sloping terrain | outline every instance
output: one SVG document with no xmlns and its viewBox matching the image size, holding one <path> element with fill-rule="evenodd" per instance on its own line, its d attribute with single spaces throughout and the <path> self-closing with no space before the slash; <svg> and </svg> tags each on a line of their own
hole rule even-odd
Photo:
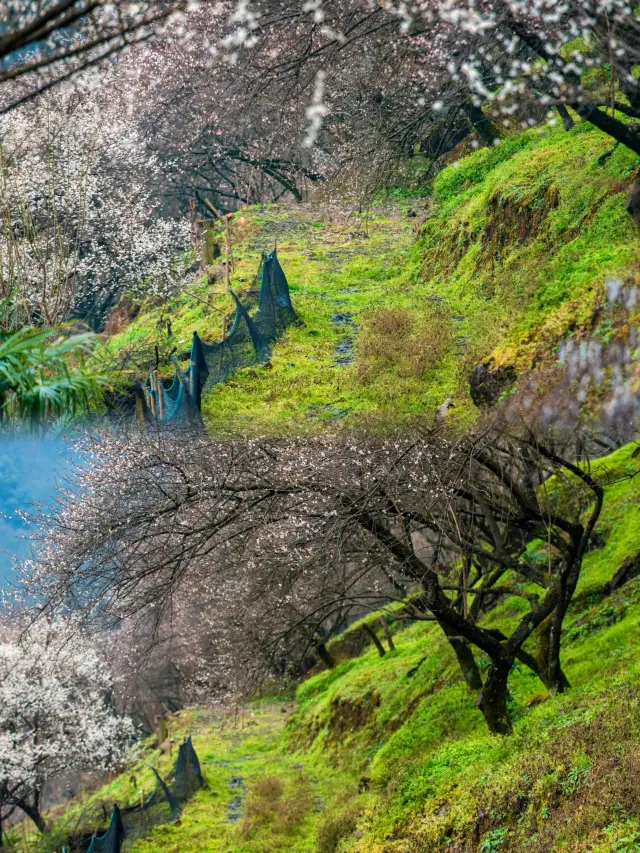
<svg viewBox="0 0 640 853">
<path fill-rule="evenodd" d="M 517 665 L 510 680 L 515 726 L 511 738 L 491 736 L 467 691 L 447 642 L 434 624 L 408 622 L 397 615 L 393 626 L 395 649 L 380 657 L 356 625 L 332 642 L 339 666 L 313 675 L 301 684 L 295 698 L 265 700 L 230 714 L 194 708 L 174 716 L 173 737 L 192 731 L 208 785 L 186 807 L 181 823 L 159 828 L 133 848 L 140 853 L 347 853 L 379 853 L 553 851 L 568 853 L 634 853 L 640 848 L 640 705 L 637 636 L 640 625 L 640 577 L 609 593 L 606 584 L 626 558 L 640 559 L 640 486 L 633 444 L 597 461 L 593 472 L 609 483 L 594 547 L 586 557 L 583 575 L 567 622 L 563 664 L 573 687 L 563 696 L 550 697 L 531 672 Z M 139 787 L 151 786 L 150 763 L 168 770 L 169 758 L 148 746 L 139 764 L 87 799 L 77 801 L 58 822 L 58 839 L 64 827 L 100 817 L 100 804 L 139 799 Z M 485 623 L 504 628 L 515 615 L 511 598 L 485 615 Z M 368 622 L 375 628 L 378 616 L 373 613 Z"/>
<path fill-rule="evenodd" d="M 519 377 L 555 361 L 558 342 L 569 337 L 609 343 L 628 335 L 630 317 L 618 321 L 607 306 L 605 280 L 610 275 L 632 285 L 638 278 L 638 226 L 624 209 L 628 188 L 640 165 L 638 158 L 586 124 L 571 131 L 533 129 L 507 139 L 494 149 L 484 148 L 463 157 L 440 172 L 430 188 L 398 191 L 362 213 L 319 204 L 245 209 L 235 216 L 231 229 L 234 264 L 231 285 L 247 304 L 255 304 L 255 278 L 261 252 L 277 247 L 302 325 L 290 328 L 274 348 L 273 361 L 266 367 L 247 368 L 210 392 L 203 404 L 208 427 L 253 432 L 317 429 L 327 425 L 375 426 L 437 409 L 448 397 L 455 401 L 452 415 L 462 426 L 475 416 L 467 382 L 473 366 L 484 359 L 492 367 L 510 365 Z M 129 377 L 152 363 L 155 343 L 167 368 L 170 348 L 187 351 L 193 329 L 209 342 L 220 340 L 224 315 L 232 309 L 222 281 L 203 279 L 171 302 L 133 306 L 135 317 L 106 341 L 112 366 L 119 365 Z"/>
<path fill-rule="evenodd" d="M 640 841 L 640 705 L 637 637 L 640 624 L 640 577 L 612 591 L 608 583 L 627 559 L 640 563 L 640 482 L 636 446 L 629 445 L 593 464 L 606 485 L 605 504 L 566 625 L 563 664 L 573 688 L 552 698 L 530 671 L 517 664 L 510 679 L 515 733 L 507 739 L 489 735 L 445 639 L 434 624 L 410 621 L 398 607 L 389 616 L 396 646 L 381 657 L 359 623 L 331 642 L 338 666 L 307 677 L 294 696 L 275 697 L 228 714 L 198 707 L 175 716 L 173 734 L 192 732 L 208 784 L 186 808 L 181 823 L 160 828 L 133 849 L 150 853 L 421 853 L 525 853 L 639 853 Z M 542 376 L 557 362 L 560 341 L 631 344 L 638 301 L 622 316 L 607 299 L 607 276 L 638 285 L 638 228 L 625 209 L 626 194 L 640 162 L 596 131 L 579 124 L 572 132 L 531 130 L 462 157 L 442 170 L 428 190 L 401 190 L 358 214 L 318 204 L 243 210 L 233 218 L 233 288 L 247 304 L 255 306 L 259 253 L 277 246 L 300 320 L 274 345 L 271 364 L 242 370 L 208 394 L 202 407 L 208 429 L 247 433 L 315 430 L 341 424 L 374 428 L 437 409 L 448 397 L 455 405 L 448 416 L 462 428 L 476 416 L 469 389 L 469 372 L 481 361 L 489 368 L 508 367 L 521 382 L 534 370 Z M 128 305 L 123 323 L 104 340 L 112 361 L 129 376 L 146 364 L 157 344 L 163 360 L 174 346 L 182 356 L 194 328 L 208 341 L 216 340 L 231 306 L 222 281 L 211 276 L 167 304 Z M 168 770 L 168 758 L 147 745 L 137 767 L 88 798 L 78 800 L 57 822 L 58 840 L 71 822 L 92 828 L 100 818 L 102 802 L 135 800 L 149 775 L 150 762 Z M 506 630 L 522 609 L 511 597 L 484 615 L 485 624 Z M 386 642 L 375 613 L 367 623 Z"/>
<path fill-rule="evenodd" d="M 374 393 L 353 383 L 351 366 L 360 317 L 377 306 L 405 299 L 412 232 L 402 205 L 379 206 L 366 214 L 353 214 L 328 207 L 278 207 L 246 209 L 235 218 L 232 232 L 234 267 L 230 285 L 245 304 L 255 306 L 256 274 L 262 252 L 277 246 L 278 255 L 288 278 L 292 300 L 302 324 L 289 330 L 273 347 L 273 358 L 268 367 L 246 368 L 208 393 L 203 405 L 205 420 L 210 427 L 236 428 L 244 432 L 267 428 L 275 431 L 293 425 L 300 429 L 313 429 L 326 422 L 384 409 L 387 404 Z M 220 339 L 224 314 L 232 309 L 222 281 L 197 285 L 167 306 L 144 307 L 134 321 L 107 342 L 111 354 L 135 362 L 137 352 L 150 353 L 156 340 L 165 354 L 172 345 L 187 351 L 194 329 L 209 343 Z M 166 318 L 172 321 L 172 339 L 166 335 Z M 204 303 L 211 298 L 212 308 Z"/>
</svg>

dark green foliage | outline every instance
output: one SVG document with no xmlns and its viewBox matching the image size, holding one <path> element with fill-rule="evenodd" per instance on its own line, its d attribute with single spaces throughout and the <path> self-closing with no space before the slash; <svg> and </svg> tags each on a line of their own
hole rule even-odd
<svg viewBox="0 0 640 853">
<path fill-rule="evenodd" d="M 15 331 L 5 331 L 0 328 L 0 420 L 25 420 L 33 425 L 41 424 L 49 418 L 70 417 L 87 412 L 100 404 L 101 391 L 107 383 L 106 378 L 85 367 L 84 362 L 95 345 L 95 337 L 88 334 L 68 335 L 66 329 L 46 330 L 27 328 Z"/>
</svg>

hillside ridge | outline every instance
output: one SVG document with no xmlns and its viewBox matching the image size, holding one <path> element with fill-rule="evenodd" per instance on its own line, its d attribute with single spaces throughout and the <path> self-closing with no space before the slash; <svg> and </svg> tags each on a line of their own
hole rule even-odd
<svg viewBox="0 0 640 853">
<path fill-rule="evenodd" d="M 278 341 L 267 369 L 245 368 L 207 394 L 202 407 L 208 428 L 252 432 L 314 431 L 331 424 L 375 428 L 436 411 L 447 399 L 454 403 L 449 416 L 463 428 L 476 418 L 475 403 L 492 403 L 535 370 L 545 375 L 556 364 L 558 344 L 568 339 L 623 342 L 634 317 L 622 316 L 607 304 L 607 279 L 615 278 L 632 288 L 638 281 L 637 226 L 624 207 L 628 189 L 639 169 L 637 157 L 624 148 L 612 149 L 606 136 L 585 124 L 569 132 L 537 129 L 506 138 L 497 148 L 483 148 L 461 157 L 438 173 L 430 190 L 405 188 L 390 192 L 364 211 L 320 203 L 245 208 L 232 218 L 233 261 L 232 287 L 251 304 L 255 290 L 256 258 L 276 245 L 288 280 L 295 309 L 303 323 Z M 164 361 L 172 347 L 186 350 L 193 329 L 212 342 L 220 336 L 224 315 L 232 308 L 222 280 L 202 280 L 168 302 L 135 306 L 135 317 L 106 342 L 110 363 L 133 372 L 151 359 L 156 344 Z M 474 369 L 481 365 L 491 391 L 487 399 L 468 385 Z M 171 318 L 171 337 L 166 334 L 167 318 Z"/>
<path fill-rule="evenodd" d="M 640 578 L 631 573 L 617 590 L 610 583 L 625 560 L 640 562 L 640 481 L 634 476 L 636 445 L 629 445 L 592 464 L 592 472 L 606 481 L 604 509 L 566 625 L 563 663 L 573 687 L 563 695 L 550 697 L 530 670 L 517 664 L 510 680 L 515 732 L 508 738 L 489 735 L 444 636 L 433 623 L 413 622 L 394 604 L 385 614 L 395 647 L 390 651 L 375 612 L 365 619 L 387 649 L 382 657 L 370 641 L 353 641 L 360 622 L 331 643 L 338 665 L 307 677 L 293 696 L 269 697 L 234 709 L 190 708 L 169 718 L 173 739 L 192 733 L 207 785 L 189 802 L 179 823 L 161 826 L 132 848 L 135 853 L 344 853 L 480 853 L 520 851 L 576 853 L 635 853 L 640 841 L 640 804 L 636 783 L 640 754 L 638 748 L 639 670 L 634 639 L 640 626 Z M 101 819 L 102 804 L 136 801 L 139 788 L 151 785 L 151 765 L 167 772 L 171 758 L 148 741 L 138 764 L 90 796 L 79 797 L 56 822 L 53 838 L 64 837 L 65 828 Z M 484 625 L 505 628 L 518 614 L 510 597 L 483 616 Z M 489 661 L 479 655 L 480 668 L 485 670 Z"/>
</svg>

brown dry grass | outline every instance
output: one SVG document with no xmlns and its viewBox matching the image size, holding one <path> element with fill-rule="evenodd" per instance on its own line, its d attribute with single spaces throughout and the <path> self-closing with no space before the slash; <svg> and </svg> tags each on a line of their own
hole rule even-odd
<svg viewBox="0 0 640 853">
<path fill-rule="evenodd" d="M 240 829 L 242 836 L 249 837 L 265 827 L 269 827 L 273 833 L 286 835 L 292 833 L 303 819 L 313 802 L 311 791 L 308 781 L 301 775 L 287 783 L 278 776 L 263 777 L 251 785 L 243 810 L 243 819 Z"/>
<path fill-rule="evenodd" d="M 453 333 L 449 310 L 442 305 L 434 304 L 419 319 L 408 309 L 397 307 L 387 307 L 376 310 L 364 322 L 357 342 L 355 368 L 357 379 L 364 383 L 373 381 L 382 373 L 392 372 L 402 379 L 412 379 L 419 378 L 436 366 L 451 344 Z"/>
</svg>

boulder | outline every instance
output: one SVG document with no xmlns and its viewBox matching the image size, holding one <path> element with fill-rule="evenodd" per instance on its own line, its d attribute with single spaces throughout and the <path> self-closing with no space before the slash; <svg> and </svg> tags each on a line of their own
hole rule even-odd
<svg viewBox="0 0 640 853">
<path fill-rule="evenodd" d="M 517 379 L 517 374 L 513 366 L 506 366 L 491 368 L 491 361 L 478 363 L 473 369 L 469 378 L 471 398 L 477 407 L 490 407 L 496 404 L 502 394 L 512 388 Z"/>
</svg>

